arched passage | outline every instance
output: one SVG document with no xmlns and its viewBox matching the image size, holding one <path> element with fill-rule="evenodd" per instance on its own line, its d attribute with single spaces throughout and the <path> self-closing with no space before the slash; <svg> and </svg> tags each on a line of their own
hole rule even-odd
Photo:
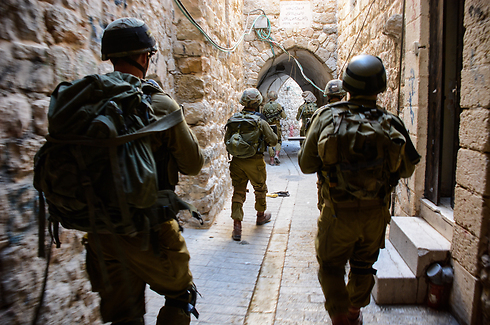
<svg viewBox="0 0 490 325">
<path fill-rule="evenodd" d="M 293 55 L 302 67 L 304 75 L 314 83 L 320 90 L 313 86 L 309 81 L 305 79 L 299 67 L 293 58 L 286 53 L 270 58 L 262 67 L 259 73 L 257 87 L 265 96 L 269 90 L 278 91 L 287 79 L 292 78 L 300 86 L 303 91 L 311 91 L 317 98 L 318 107 L 326 104 L 326 99 L 323 95 L 323 91 L 328 81 L 332 79 L 332 71 L 312 53 L 307 50 L 299 48 L 293 48 L 288 50 L 289 54 Z"/>
</svg>

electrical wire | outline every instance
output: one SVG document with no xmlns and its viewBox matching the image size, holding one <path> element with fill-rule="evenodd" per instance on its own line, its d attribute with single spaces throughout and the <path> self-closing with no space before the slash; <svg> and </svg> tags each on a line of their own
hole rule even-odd
<svg viewBox="0 0 490 325">
<path fill-rule="evenodd" d="M 369 15 L 371 9 L 373 5 L 376 0 L 373 0 L 370 5 L 367 12 L 364 20 L 360 30 L 359 31 L 355 41 L 350 50 L 347 58 L 344 62 L 344 63 L 340 72 L 344 70 L 345 65 L 349 60 L 355 45 L 356 45 L 357 42 L 364 27 L 367 19 Z"/>
<path fill-rule="evenodd" d="M 240 43 L 244 40 L 245 36 L 251 34 L 256 22 L 263 16 L 267 21 L 267 28 L 256 28 L 255 31 L 258 38 L 263 41 L 269 43 L 274 58 L 275 56 L 274 45 L 281 49 L 285 53 L 289 55 L 289 59 L 293 59 L 299 68 L 304 79 L 319 90 L 323 92 L 323 90 L 313 83 L 314 82 L 304 74 L 303 68 L 297 59 L 293 56 L 280 44 L 271 37 L 271 26 L 270 21 L 262 9 L 257 9 L 252 11 L 247 14 L 247 19 L 245 25 L 246 26 L 248 25 L 248 20 L 250 15 L 257 12 L 263 12 L 253 22 L 248 32 L 246 27 L 244 32 L 236 43 L 231 47 L 224 47 L 216 43 L 193 18 L 187 10 L 180 0 L 174 0 L 178 7 L 184 15 L 203 35 L 214 47 L 221 51 L 229 53 L 235 51 L 238 47 Z"/>
</svg>

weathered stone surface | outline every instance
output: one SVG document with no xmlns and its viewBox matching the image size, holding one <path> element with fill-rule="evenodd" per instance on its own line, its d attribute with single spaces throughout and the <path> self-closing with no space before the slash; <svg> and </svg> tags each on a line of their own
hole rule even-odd
<svg viewBox="0 0 490 325">
<path fill-rule="evenodd" d="M 455 187 L 455 200 L 454 219 L 457 224 L 469 231 L 478 238 L 482 238 L 485 234 L 486 229 L 488 229 L 488 216 L 490 215 L 489 204 L 489 200 L 482 196 L 471 192 L 459 186 Z"/>
<path fill-rule="evenodd" d="M 490 134 L 490 109 L 464 109 L 460 115 L 459 138 L 461 147 L 483 152 L 490 152 L 490 139 L 487 134 Z"/>
<path fill-rule="evenodd" d="M 462 265 L 464 265 L 466 270 L 474 276 L 478 276 L 478 266 L 480 254 L 479 248 L 480 239 L 475 236 L 470 232 L 459 225 L 454 225 L 453 240 L 451 244 L 451 253 L 452 257 L 456 260 Z"/>
<path fill-rule="evenodd" d="M 471 150 L 465 149 L 460 149 L 458 152 L 456 180 L 458 184 L 475 192 L 481 194 L 489 196 L 490 190 L 490 181 L 489 183 L 488 178 L 490 167 L 490 154 L 486 154 Z"/>
<path fill-rule="evenodd" d="M 9 95 L 5 94 L 0 94 L 2 100 L 0 100 L 0 115 L 3 117 L 0 121 L 0 139 L 13 138 L 21 138 L 29 128 L 32 114 L 28 98 L 24 95 L 20 94 L 13 94 Z"/>
<path fill-rule="evenodd" d="M 476 66 L 470 69 L 463 69 L 461 72 L 461 100 L 460 104 L 462 108 L 490 108 L 490 83 L 488 82 L 490 79 L 490 65 L 479 65 L 481 66 Z"/>
<path fill-rule="evenodd" d="M 191 75 L 184 75 L 176 77 L 176 84 L 175 84 L 177 95 L 180 101 L 185 101 L 194 102 L 198 101 L 204 97 L 204 83 L 202 79 L 198 77 Z"/>
<path fill-rule="evenodd" d="M 456 315 L 462 319 L 467 324 L 478 324 L 475 320 L 477 316 L 478 304 L 474 303 L 476 301 L 480 298 L 480 288 L 478 284 L 478 279 L 467 271 L 464 265 L 458 261 L 454 261 L 454 281 L 453 281 L 450 299 L 451 305 Z"/>
</svg>

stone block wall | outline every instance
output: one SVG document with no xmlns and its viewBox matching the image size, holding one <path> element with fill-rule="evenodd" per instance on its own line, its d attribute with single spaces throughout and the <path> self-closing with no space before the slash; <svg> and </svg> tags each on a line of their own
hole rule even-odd
<svg viewBox="0 0 490 325">
<path fill-rule="evenodd" d="M 419 42 L 429 34 L 420 36 L 420 30 L 416 33 L 412 33 L 412 29 L 419 27 L 418 21 L 427 17 L 427 11 L 421 11 L 423 1 L 406 1 L 406 7 L 405 32 L 403 45 L 402 70 L 400 75 L 400 60 L 402 40 L 403 18 L 403 1 L 338 0 L 338 57 L 337 70 L 341 78 L 349 60 L 353 57 L 360 54 L 368 54 L 375 55 L 381 58 L 386 69 L 387 75 L 387 90 L 378 95 L 378 104 L 392 113 L 400 116 L 404 122 L 419 153 L 424 155 L 426 143 L 417 143 L 422 132 L 425 115 L 419 116 L 426 108 L 426 104 L 420 103 L 426 94 L 427 68 L 423 65 L 427 60 L 428 52 L 421 53 L 416 56 L 408 49 L 406 44 L 412 44 L 415 40 Z M 420 196 L 423 192 L 424 175 L 421 162 L 410 179 L 401 179 L 395 191 L 395 215 L 415 215 L 418 209 Z"/>
<path fill-rule="evenodd" d="M 193 203 L 203 215 L 206 227 L 211 225 L 217 213 L 221 211 L 231 187 L 228 159 L 223 142 L 224 124 L 230 116 L 242 107 L 237 103 L 243 89 L 242 43 L 235 51 L 227 50 L 239 41 L 243 31 L 240 18 L 243 6 L 243 0 L 189 1 L 181 1 L 196 21 L 215 44 L 210 43 L 183 14 L 180 10 L 176 9 L 175 26 L 177 31 L 173 54 L 176 64 L 175 75 L 175 91 L 177 99 L 183 106 L 187 122 L 192 125 L 206 156 L 205 164 L 198 178 L 181 176 L 182 185 L 176 191 L 183 199 Z M 181 218 L 190 226 L 198 226 L 188 213 Z"/>
<path fill-rule="evenodd" d="M 459 136 L 460 144 L 457 160 L 457 165 L 454 218 L 455 222 L 451 253 L 454 260 L 455 276 L 451 298 L 451 307 L 464 324 L 490 324 L 490 246 L 489 242 L 490 210 L 490 71 L 490 3 L 482 0 L 466 0 L 464 10 L 464 29 L 463 68 L 461 72 L 461 108 Z"/>
<path fill-rule="evenodd" d="M 337 5 L 335 0 L 329 0 L 325 1 L 315 0 L 311 0 L 312 18 L 312 26 L 308 28 L 280 28 L 280 1 L 276 0 L 273 1 L 267 0 L 256 1 L 244 0 L 244 21 L 246 20 L 247 14 L 253 12 L 250 16 L 248 26 L 249 29 L 254 19 L 261 14 L 265 14 L 271 23 L 270 35 L 279 46 L 274 45 L 272 50 L 270 44 L 262 40 L 253 32 L 245 38 L 244 53 L 244 72 L 245 84 L 249 87 L 256 87 L 258 82 L 259 74 L 266 63 L 283 53 L 292 49 L 303 49 L 307 51 L 326 66 L 326 71 L 335 78 L 337 69 Z M 263 12 L 255 12 L 253 11 L 261 8 Z M 323 89 L 326 85 L 316 85 Z"/>
<path fill-rule="evenodd" d="M 30 324 L 41 292 L 45 260 L 37 257 L 37 195 L 32 186 L 33 157 L 43 143 L 47 130 L 46 115 L 49 103 L 49 96 L 59 82 L 75 80 L 87 74 L 111 72 L 113 66 L 100 60 L 100 41 L 104 27 L 118 17 L 131 16 L 141 18 L 148 24 L 160 45 L 147 74 L 161 81 L 163 89 L 183 105 L 187 122 L 198 137 L 206 159 L 202 173 L 196 177 L 182 177 L 180 187 L 176 190 L 184 199 L 196 205 L 209 225 L 221 208 L 230 188 L 227 163 L 222 138 L 224 120 L 237 108 L 237 93 L 241 91 L 243 82 L 241 55 L 220 53 L 212 47 L 180 13 L 172 0 L 135 1 L 119 0 L 5 0 L 0 3 L 0 109 L 2 116 L 0 128 L 0 324 Z M 84 267 L 84 250 L 81 242 L 83 233 L 61 229 L 61 249 L 53 249 L 44 305 L 38 324 L 99 324 L 98 297 L 91 293 Z M 218 43 L 227 45 L 241 33 L 241 21 L 234 18 L 241 16 L 242 0 L 218 0 L 199 3 L 184 1 L 190 11 Z"/>
</svg>

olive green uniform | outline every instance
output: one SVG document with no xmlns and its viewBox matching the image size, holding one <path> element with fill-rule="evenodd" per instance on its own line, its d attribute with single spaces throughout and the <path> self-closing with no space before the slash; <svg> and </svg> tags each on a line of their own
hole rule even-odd
<svg viewBox="0 0 490 325">
<path fill-rule="evenodd" d="M 281 119 L 288 118 L 283 108 L 280 104 L 272 100 L 265 104 L 262 111 L 267 120 L 268 124 L 272 126 L 274 125 L 276 127 L 278 140 L 275 149 L 278 153 L 281 149 L 282 139 L 282 133 L 281 122 L 280 124 Z M 274 149 L 270 146 L 268 150 L 270 157 L 274 156 Z"/>
<path fill-rule="evenodd" d="M 267 188 L 266 181 L 267 177 L 266 170 L 266 166 L 263 157 L 263 152 L 267 146 L 276 146 L 278 138 L 270 126 L 264 119 L 260 119 L 259 126 L 263 142 L 259 147 L 256 155 L 249 158 L 241 158 L 233 157 L 230 163 L 230 173 L 233 189 L 231 219 L 242 221 L 244 216 L 243 205 L 246 199 L 246 193 L 248 181 L 250 181 L 254 189 L 255 199 L 255 211 L 262 212 L 266 210 L 266 200 Z M 241 113 L 248 114 L 255 114 L 255 112 L 244 109 Z"/>
<path fill-rule="evenodd" d="M 153 240 L 158 248 L 158 255 L 151 247 L 144 252 L 141 248 L 146 238 L 145 233 L 138 233 L 134 236 L 99 234 L 100 246 L 109 278 L 110 287 L 105 284 L 102 278 L 102 273 L 96 253 L 98 248 L 93 234 L 88 234 L 86 244 L 87 254 L 86 258 L 87 268 L 93 291 L 98 292 L 101 298 L 101 315 L 104 322 L 142 324 L 145 308 L 145 288 L 148 283 L 151 289 L 167 298 L 174 299 L 185 304 L 192 302 L 189 290 L 193 286 L 193 281 L 189 266 L 190 256 L 184 239 L 179 231 L 179 226 L 174 219 L 161 224 L 159 231 L 155 232 Z M 186 123 L 182 121 L 154 139 L 155 149 L 163 147 L 169 155 L 168 162 L 162 170 L 167 172 L 165 182 L 170 189 L 178 183 L 178 172 L 188 175 L 197 175 L 204 163 L 204 159 L 196 137 Z M 159 92 L 152 95 L 152 107 L 154 111 L 154 115 L 158 118 L 180 109 L 179 105 L 165 93 Z M 156 324 L 184 324 L 189 322 L 190 318 L 179 308 L 164 305 L 161 309 Z"/>
<path fill-rule="evenodd" d="M 331 186 L 328 178 L 321 184 L 324 203 L 318 223 L 318 232 L 315 244 L 319 265 L 319 279 L 326 300 L 325 306 L 331 317 L 341 314 L 346 314 L 350 306 L 360 308 L 369 304 L 371 291 L 374 285 L 374 276 L 375 271 L 372 267 L 378 257 L 379 249 L 384 247 L 385 229 L 390 220 L 389 205 L 388 197 L 369 200 L 359 200 L 348 193 Z M 318 141 L 321 133 L 333 122 L 331 110 L 327 107 L 315 114 L 307 133 L 306 138 L 298 154 L 299 165 L 304 173 L 315 173 L 325 168 L 319 154 Z M 406 137 L 406 146 L 401 158 L 402 162 L 398 172 L 400 177 L 408 177 L 413 173 L 414 167 L 420 157 L 416 151 L 401 120 L 394 116 L 398 124 L 397 130 Z M 375 101 L 356 101 L 355 96 L 350 102 L 376 108 Z M 345 266 L 348 260 L 351 265 L 348 284 L 344 283 Z"/>
<path fill-rule="evenodd" d="M 301 120 L 300 135 L 301 136 L 305 136 L 306 130 L 307 125 L 309 121 L 314 113 L 318 108 L 317 104 L 313 102 L 309 103 L 305 102 L 298 109 L 297 115 L 296 116 L 296 120 Z"/>
</svg>

